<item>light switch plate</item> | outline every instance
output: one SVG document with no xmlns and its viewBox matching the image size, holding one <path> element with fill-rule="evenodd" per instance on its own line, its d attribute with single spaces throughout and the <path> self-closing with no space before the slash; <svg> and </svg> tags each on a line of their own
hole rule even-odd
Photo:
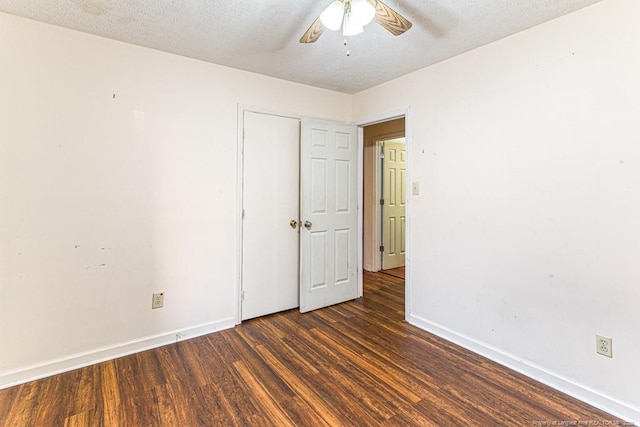
<svg viewBox="0 0 640 427">
<path fill-rule="evenodd" d="M 419 195 L 419 182 L 413 182 L 412 185 L 412 194 L 415 195 Z"/>
</svg>

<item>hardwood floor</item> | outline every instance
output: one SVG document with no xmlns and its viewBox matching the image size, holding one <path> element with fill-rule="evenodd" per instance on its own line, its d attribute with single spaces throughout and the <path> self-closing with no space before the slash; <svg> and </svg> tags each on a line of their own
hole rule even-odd
<svg viewBox="0 0 640 427">
<path fill-rule="evenodd" d="M 348 425 L 353 426 L 531 426 L 573 421 L 591 422 L 616 421 L 611 416 L 412 326 L 404 322 L 404 288 L 402 279 L 380 273 L 365 273 L 365 298 L 302 315 L 295 310 L 247 321 L 235 328 L 151 350 L 0 391 L 0 425 L 7 426 L 270 426 Z"/>
<path fill-rule="evenodd" d="M 394 269 L 381 270 L 380 272 L 384 274 L 390 275 L 398 278 L 405 279 L 405 268 L 403 265 L 402 267 L 392 268 Z"/>
</svg>

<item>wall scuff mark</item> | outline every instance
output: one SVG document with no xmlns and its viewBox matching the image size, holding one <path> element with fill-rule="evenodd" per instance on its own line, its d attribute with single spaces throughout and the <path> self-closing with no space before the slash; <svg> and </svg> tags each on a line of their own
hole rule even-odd
<svg viewBox="0 0 640 427">
<path fill-rule="evenodd" d="M 107 13 L 112 10 L 112 7 L 104 3 L 98 1 L 90 0 L 69 0 L 73 3 L 79 8 L 85 12 L 92 15 L 99 16 Z"/>
</svg>

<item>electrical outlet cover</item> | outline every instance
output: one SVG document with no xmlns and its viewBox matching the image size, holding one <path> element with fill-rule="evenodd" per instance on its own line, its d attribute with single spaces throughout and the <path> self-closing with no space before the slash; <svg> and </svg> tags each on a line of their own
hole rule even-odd
<svg viewBox="0 0 640 427">
<path fill-rule="evenodd" d="M 597 353 L 607 357 L 612 358 L 612 338 L 599 335 L 596 335 L 596 349 Z"/>
<path fill-rule="evenodd" d="M 156 293 L 152 294 L 152 309 L 162 308 L 164 303 L 164 293 Z"/>
</svg>

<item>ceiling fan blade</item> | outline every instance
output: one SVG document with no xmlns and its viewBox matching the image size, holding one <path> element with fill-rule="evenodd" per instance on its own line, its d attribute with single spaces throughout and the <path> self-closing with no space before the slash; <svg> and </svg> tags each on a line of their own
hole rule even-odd
<svg viewBox="0 0 640 427">
<path fill-rule="evenodd" d="M 318 40 L 322 34 L 325 28 L 321 22 L 320 18 L 317 18 L 303 35 L 300 39 L 300 43 L 312 43 Z"/>
<path fill-rule="evenodd" d="M 375 7 L 376 11 L 375 19 L 377 23 L 394 35 L 397 36 L 405 32 L 412 27 L 412 23 L 397 12 L 379 0 L 368 0 L 370 4 Z"/>
</svg>

